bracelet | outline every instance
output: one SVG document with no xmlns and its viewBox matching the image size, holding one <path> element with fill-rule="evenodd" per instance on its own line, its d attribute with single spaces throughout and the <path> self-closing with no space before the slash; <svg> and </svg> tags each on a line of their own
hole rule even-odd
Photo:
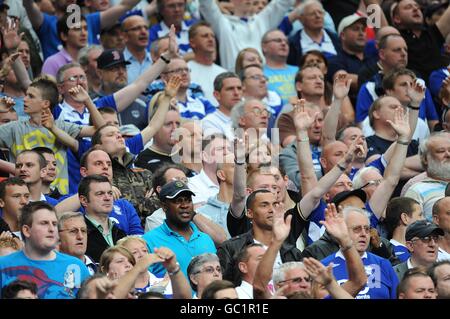
<svg viewBox="0 0 450 319">
<path fill-rule="evenodd" d="M 346 167 L 341 166 L 338 162 L 336 165 L 343 173 L 346 169 Z"/>
<path fill-rule="evenodd" d="M 241 163 L 236 161 L 235 159 L 234 163 L 237 165 L 244 165 L 247 163 L 243 162 Z"/>
<path fill-rule="evenodd" d="M 411 143 L 409 141 L 405 141 L 397 140 L 397 144 L 405 145 L 407 146 Z"/>
<path fill-rule="evenodd" d="M 408 109 L 409 108 L 413 110 L 420 110 L 420 105 L 416 107 L 417 106 L 408 105 Z"/>
<path fill-rule="evenodd" d="M 297 142 L 309 142 L 309 138 L 307 137 L 301 138 L 297 137 Z"/>
<path fill-rule="evenodd" d="M 169 64 L 171 60 L 167 58 L 162 55 L 160 56 L 161 60 L 162 60 L 167 64 Z"/>
<path fill-rule="evenodd" d="M 179 263 L 177 261 L 176 263 L 177 267 L 174 271 L 170 272 L 168 272 L 169 276 L 173 276 L 180 272 L 181 268 Z"/>
<path fill-rule="evenodd" d="M 342 252 L 344 252 L 352 248 L 353 246 L 353 242 L 351 241 L 349 245 L 344 247 L 341 246 L 340 248 Z"/>
</svg>

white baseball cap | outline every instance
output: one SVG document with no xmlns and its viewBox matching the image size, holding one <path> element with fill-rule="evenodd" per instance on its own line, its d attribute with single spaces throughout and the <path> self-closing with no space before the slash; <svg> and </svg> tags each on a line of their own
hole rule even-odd
<svg viewBox="0 0 450 319">
<path fill-rule="evenodd" d="M 342 33 L 344 29 L 350 26 L 359 20 L 364 20 L 364 23 L 366 23 L 366 17 L 359 15 L 355 13 L 344 18 L 343 18 L 339 24 L 338 29 L 338 36 Z"/>
</svg>

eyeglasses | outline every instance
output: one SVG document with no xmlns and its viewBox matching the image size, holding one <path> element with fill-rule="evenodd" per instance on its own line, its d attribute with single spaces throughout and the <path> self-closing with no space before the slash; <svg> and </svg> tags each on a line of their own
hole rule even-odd
<svg viewBox="0 0 450 319">
<path fill-rule="evenodd" d="M 249 112 L 247 113 L 252 113 L 257 116 L 264 116 L 268 117 L 270 114 L 270 112 L 269 111 L 265 109 L 262 109 L 255 107 Z"/>
<path fill-rule="evenodd" d="M 215 271 L 219 273 L 222 273 L 222 268 L 219 266 L 215 267 L 211 266 L 210 266 L 203 268 L 203 269 L 196 272 L 195 274 L 202 273 L 213 274 Z"/>
<path fill-rule="evenodd" d="M 430 236 L 429 236 L 421 238 L 415 238 L 411 239 L 411 242 L 419 240 L 423 242 L 425 244 L 430 244 L 432 240 L 436 243 L 438 241 L 439 237 L 439 235 L 432 235 Z"/>
<path fill-rule="evenodd" d="M 86 235 L 87 233 L 87 229 L 85 228 L 72 228 L 70 229 L 61 229 L 60 232 L 68 231 L 67 232 L 72 236 L 77 236 L 80 231 L 82 235 Z"/>
<path fill-rule="evenodd" d="M 299 284 L 303 282 L 307 283 L 311 282 L 311 278 L 309 277 L 294 277 L 296 278 L 289 279 L 282 281 L 279 282 L 280 285 L 282 285 L 286 283 L 291 282 L 295 284 Z"/>
<path fill-rule="evenodd" d="M 86 76 L 84 75 L 79 75 L 77 76 L 72 76 L 67 78 L 66 81 L 73 82 L 77 82 L 78 80 L 83 82 L 87 80 Z"/>
<path fill-rule="evenodd" d="M 186 73 L 190 73 L 191 71 L 191 69 L 189 68 L 178 68 L 170 71 L 166 71 L 164 72 L 165 74 L 176 73 L 181 73 L 185 72 Z"/>
<path fill-rule="evenodd" d="M 252 76 L 247 76 L 244 78 L 249 78 L 253 80 L 259 81 L 263 80 L 267 81 L 269 80 L 267 76 L 263 75 L 250 75 Z"/>
<path fill-rule="evenodd" d="M 269 39 L 264 42 L 267 43 L 272 42 L 281 43 L 288 43 L 288 39 L 284 38 L 275 38 L 273 39 Z"/>
<path fill-rule="evenodd" d="M 383 180 L 381 179 L 377 179 L 379 180 L 373 180 L 369 181 L 361 187 L 361 189 L 365 188 L 365 187 L 373 185 L 375 186 L 379 186 Z"/>
<path fill-rule="evenodd" d="M 353 232 L 357 234 L 361 233 L 363 231 L 366 233 L 370 233 L 370 226 L 366 225 L 362 226 L 362 225 L 358 226 L 355 226 L 350 228 L 352 231 Z"/>
</svg>

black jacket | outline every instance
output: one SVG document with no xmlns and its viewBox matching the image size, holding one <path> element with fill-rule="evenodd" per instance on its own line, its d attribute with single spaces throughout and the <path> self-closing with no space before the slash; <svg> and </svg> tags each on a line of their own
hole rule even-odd
<svg viewBox="0 0 450 319">
<path fill-rule="evenodd" d="M 250 244 L 254 243 L 253 233 L 251 229 L 249 232 L 243 234 L 230 239 L 224 242 L 218 247 L 217 254 L 219 257 L 223 273 L 223 279 L 231 281 L 238 285 L 240 284 L 240 275 L 236 263 L 236 259 L 238 254 L 242 249 Z M 280 255 L 283 263 L 291 261 L 301 261 L 301 253 L 294 245 L 290 244 L 285 241 L 281 247 L 280 251 Z"/>
<path fill-rule="evenodd" d="M 302 258 L 308 257 L 312 257 L 318 260 L 321 260 L 332 254 L 337 252 L 339 249 L 339 245 L 331 236 L 326 230 L 324 235 L 316 241 L 310 245 L 305 248 L 302 252 Z M 369 245 L 368 251 L 380 257 L 385 258 L 389 260 L 393 266 L 400 263 L 399 259 L 395 256 L 392 244 L 386 238 L 381 238 L 382 244 L 380 248 L 375 248 Z"/>
<path fill-rule="evenodd" d="M 94 260 L 94 262 L 99 263 L 100 258 L 102 254 L 106 249 L 110 247 L 98 229 L 85 217 L 85 221 L 87 226 L 87 233 L 88 237 L 87 244 L 87 249 L 86 254 Z M 112 233 L 113 242 L 115 245 L 117 241 L 124 237 L 126 237 L 126 233 L 119 228 L 113 224 Z"/>
</svg>

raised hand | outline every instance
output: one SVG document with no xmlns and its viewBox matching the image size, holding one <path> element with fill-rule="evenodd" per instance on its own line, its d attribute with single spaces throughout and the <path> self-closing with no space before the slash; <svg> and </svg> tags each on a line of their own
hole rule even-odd
<svg viewBox="0 0 450 319">
<path fill-rule="evenodd" d="M 325 210 L 325 221 L 320 221 L 321 224 L 324 225 L 329 234 L 333 236 L 338 242 L 342 246 L 347 246 L 350 241 L 351 241 L 347 226 L 345 222 L 343 217 L 338 213 L 336 208 L 334 204 L 328 204 Z"/>
<path fill-rule="evenodd" d="M 145 254 L 142 258 L 138 260 L 135 266 L 136 267 L 138 267 L 140 273 L 141 272 L 147 271 L 147 268 L 156 263 L 164 262 L 163 261 L 163 260 L 158 254 L 154 253 L 155 254 L 150 253 L 149 254 Z"/>
<path fill-rule="evenodd" d="M 3 65 L 0 71 L 0 78 L 4 78 L 8 76 L 8 75 L 12 69 L 12 66 L 19 56 L 21 55 L 20 52 L 16 52 L 6 57 L 3 63 Z"/>
<path fill-rule="evenodd" d="M 407 94 L 411 99 L 411 105 L 415 107 L 419 107 L 421 103 L 425 96 L 425 94 L 426 88 L 422 85 L 420 81 L 416 79 L 413 83 L 412 85 L 408 84 L 407 93 Z"/>
<path fill-rule="evenodd" d="M 294 124 L 298 132 L 299 131 L 307 131 L 312 125 L 316 119 L 319 115 L 319 112 L 316 112 L 313 117 L 309 116 L 308 112 L 305 111 L 305 108 L 306 100 L 300 98 L 294 106 L 294 111 L 293 118 Z"/>
<path fill-rule="evenodd" d="M 332 273 L 333 263 L 330 264 L 326 267 L 320 262 L 314 258 L 304 258 L 303 263 L 305 267 L 305 270 L 312 279 L 316 282 L 324 286 L 328 286 L 334 279 L 333 272 Z"/>
<path fill-rule="evenodd" d="M 170 28 L 169 35 L 169 50 L 170 58 L 175 58 L 179 56 L 178 51 L 179 51 L 179 47 L 178 47 L 176 35 L 175 26 L 172 24 Z"/>
<path fill-rule="evenodd" d="M 107 277 L 103 277 L 95 280 L 95 286 L 97 293 L 97 299 L 115 299 L 115 296 L 113 295 L 113 291 L 116 287 L 119 281 L 115 280 L 111 280 L 111 279 Z"/>
<path fill-rule="evenodd" d="M 348 96 L 352 80 L 352 79 L 347 78 L 347 73 L 342 72 L 335 76 L 335 78 L 333 86 L 333 93 L 335 98 L 339 100 L 341 100 Z"/>
<path fill-rule="evenodd" d="M 81 103 L 85 103 L 90 99 L 89 95 L 84 88 L 80 85 L 77 86 L 70 89 L 69 88 L 69 93 L 74 100 Z"/>
<path fill-rule="evenodd" d="M 399 138 L 408 139 L 410 134 L 410 129 L 409 122 L 405 113 L 402 107 L 399 107 L 395 109 L 394 113 L 394 117 L 393 121 L 388 120 L 385 122 L 388 122 L 395 131 L 397 134 Z"/>
<path fill-rule="evenodd" d="M 165 94 L 170 97 L 172 98 L 176 97 L 177 93 L 181 83 L 181 76 L 177 75 L 172 75 L 165 85 Z"/>
<path fill-rule="evenodd" d="M 49 108 L 46 108 L 42 110 L 41 115 L 41 124 L 46 128 L 50 130 L 54 127 L 54 118 Z"/>
<path fill-rule="evenodd" d="M 164 268 L 169 272 L 177 271 L 176 270 L 177 266 L 178 268 L 176 257 L 173 251 L 166 247 L 161 247 L 159 248 L 155 248 L 154 251 L 155 253 L 160 259 Z"/>
<path fill-rule="evenodd" d="M 244 139 L 239 137 L 235 137 L 235 138 L 233 141 L 233 147 L 235 159 L 235 162 L 240 163 L 245 163 L 246 159 L 246 152 L 245 141 Z"/>
<path fill-rule="evenodd" d="M 285 220 L 285 217 L 284 219 L 285 211 L 284 203 L 278 202 L 273 204 L 273 224 L 272 228 L 273 234 L 273 239 L 281 244 L 288 236 L 290 231 L 291 225 L 292 215 L 288 215 Z"/>
<path fill-rule="evenodd" d="M 365 153 L 364 147 L 357 139 L 353 141 L 343 159 L 344 159 L 345 163 L 342 165 L 346 167 L 356 158 L 359 158 L 364 157 Z"/>
<path fill-rule="evenodd" d="M 24 35 L 24 33 L 18 34 L 19 25 L 17 22 L 10 18 L 8 18 L 6 25 L 6 26 L 1 28 L 1 31 L 3 35 L 3 38 L 4 44 L 7 50 L 11 51 L 12 50 L 16 50 L 20 43 Z"/>
</svg>

